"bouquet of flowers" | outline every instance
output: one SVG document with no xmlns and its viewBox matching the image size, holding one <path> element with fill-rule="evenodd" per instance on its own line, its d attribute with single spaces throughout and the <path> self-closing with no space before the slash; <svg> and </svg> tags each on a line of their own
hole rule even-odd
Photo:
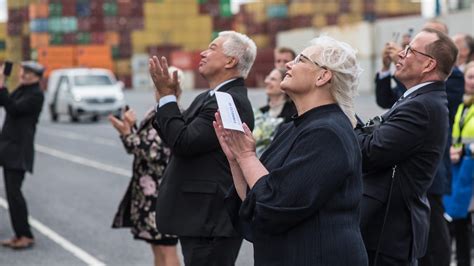
<svg viewBox="0 0 474 266">
<path fill-rule="evenodd" d="M 258 110 L 254 111 L 255 123 L 255 127 L 253 131 L 253 135 L 256 141 L 256 153 L 258 157 L 260 157 L 272 141 L 274 136 L 276 132 L 277 127 L 283 122 L 284 118 L 275 118 L 271 117 L 268 113 L 263 113 Z"/>
</svg>

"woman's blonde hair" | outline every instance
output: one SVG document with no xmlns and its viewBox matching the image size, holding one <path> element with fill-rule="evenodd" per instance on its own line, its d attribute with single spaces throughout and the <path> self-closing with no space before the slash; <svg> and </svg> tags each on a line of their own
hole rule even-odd
<svg viewBox="0 0 474 266">
<path fill-rule="evenodd" d="M 332 72 L 332 76 L 331 85 L 332 83 L 331 93 L 334 98 L 345 114 L 349 119 L 354 127 L 356 124 L 354 105 L 354 97 L 357 96 L 360 75 L 362 70 L 356 59 L 356 50 L 352 48 L 349 44 L 337 40 L 328 36 L 323 35 L 312 40 L 311 44 L 317 47 L 320 51 L 319 55 L 313 54 L 311 59 Z"/>
</svg>

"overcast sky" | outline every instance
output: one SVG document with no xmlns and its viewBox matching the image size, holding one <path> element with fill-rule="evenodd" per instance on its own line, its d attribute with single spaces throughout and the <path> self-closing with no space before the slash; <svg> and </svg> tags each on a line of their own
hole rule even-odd
<svg viewBox="0 0 474 266">
<path fill-rule="evenodd" d="M 6 0 L 0 0 L 0 22 L 2 22 L 6 21 Z"/>
</svg>

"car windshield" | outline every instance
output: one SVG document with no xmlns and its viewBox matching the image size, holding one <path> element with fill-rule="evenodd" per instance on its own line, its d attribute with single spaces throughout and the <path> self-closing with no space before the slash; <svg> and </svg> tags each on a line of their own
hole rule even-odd
<svg viewBox="0 0 474 266">
<path fill-rule="evenodd" d="M 112 85 L 112 81 L 111 80 L 108 76 L 104 75 L 79 75 L 74 77 L 74 84 L 77 86 L 95 86 L 108 85 Z"/>
</svg>

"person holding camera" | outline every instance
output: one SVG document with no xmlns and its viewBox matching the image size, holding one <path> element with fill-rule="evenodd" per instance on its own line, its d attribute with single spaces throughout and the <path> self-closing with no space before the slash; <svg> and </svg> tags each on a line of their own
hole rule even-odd
<svg viewBox="0 0 474 266">
<path fill-rule="evenodd" d="M 411 43 L 398 53 L 395 76 L 408 89 L 389 111 L 382 116 L 382 123 L 371 132 L 365 132 L 363 127 L 356 130 L 362 152 L 364 188 L 364 195 L 362 203 L 361 229 L 369 257 L 369 265 L 416 265 L 418 259 L 425 255 L 428 245 L 430 222 L 430 208 L 435 209 L 440 206 L 432 204 L 427 195 L 443 157 L 448 138 L 449 124 L 446 89 L 446 80 L 451 72 L 457 57 L 457 48 L 447 35 L 434 29 L 426 28 L 417 34 Z"/>
<path fill-rule="evenodd" d="M 28 222 L 28 215 L 27 206 L 21 190 L 22 185 L 25 176 L 25 172 L 33 173 L 34 151 L 34 139 L 37 125 L 42 108 L 44 99 L 44 95 L 40 88 L 40 83 L 44 70 L 43 66 L 33 61 L 21 62 L 21 67 L 19 76 L 19 85 L 17 89 L 10 93 L 5 86 L 6 75 L 9 71 L 4 71 L 0 76 L 0 107 L 4 108 L 6 112 L 6 116 L 0 136 L 0 164 L 3 168 L 3 173 L 8 204 L 11 221 L 15 236 L 10 239 L 1 242 L 1 245 L 15 249 L 22 249 L 32 247 L 34 243 L 34 238 Z M 5 70 L 6 65 L 2 66 Z"/>
</svg>

